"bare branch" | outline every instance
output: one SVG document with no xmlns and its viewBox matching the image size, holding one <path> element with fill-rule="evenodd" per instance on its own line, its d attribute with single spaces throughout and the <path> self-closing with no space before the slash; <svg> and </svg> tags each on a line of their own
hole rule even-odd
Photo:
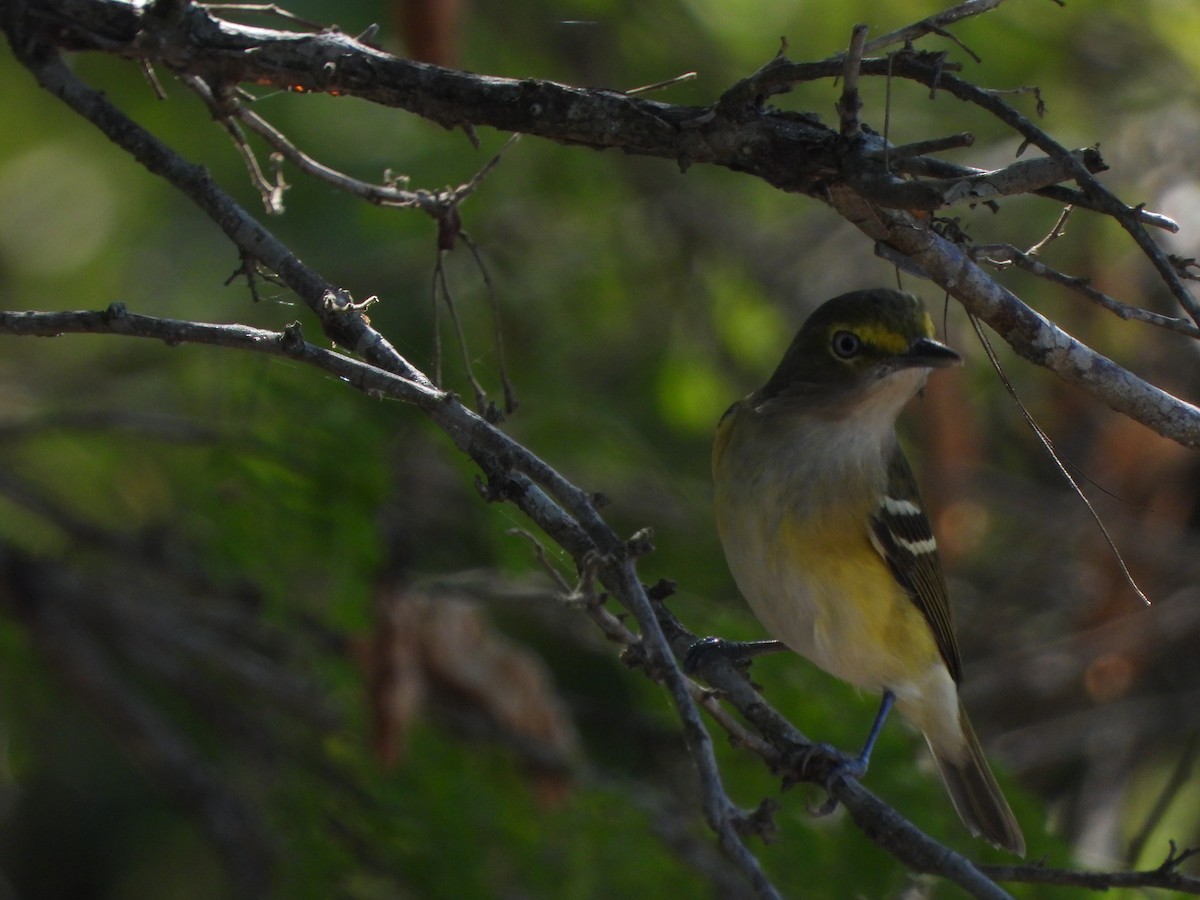
<svg viewBox="0 0 1200 900">
<path fill-rule="evenodd" d="M 964 19 L 991 11 L 1000 6 L 1005 0 L 966 0 L 956 6 L 884 35 L 867 42 L 863 49 L 865 53 L 874 54 L 888 46 L 911 43 L 929 34 L 943 34 L 948 26 Z"/>
<path fill-rule="evenodd" d="M 276 4 L 242 3 L 202 3 L 201 6 L 210 11 L 229 12 L 275 17 L 313 31 L 319 31 L 324 27 L 320 24 L 303 18 L 288 10 Z"/>
<path fill-rule="evenodd" d="M 509 376 L 504 336 L 501 320 L 500 305 L 493 280 L 478 245 L 466 232 L 460 230 L 459 237 L 470 251 L 483 280 L 492 314 L 493 334 L 496 352 L 497 367 L 505 400 L 504 411 L 506 415 L 511 415 L 516 409 L 518 405 L 514 386 Z M 519 136 L 515 134 L 505 146 L 511 146 Z M 478 182 L 473 178 L 469 188 Z M 493 161 L 500 158 L 499 152 Z"/>
<path fill-rule="evenodd" d="M 888 148 L 888 156 L 890 160 L 897 161 L 939 152 L 973 146 L 975 140 L 974 135 L 968 132 Z M 955 173 L 955 176 L 981 174 L 983 170 L 969 170 Z"/>
<path fill-rule="evenodd" d="M 1196 322 L 1200 325 L 1200 303 L 1192 295 L 1165 253 L 1143 228 L 1138 213 L 1139 207 L 1130 207 L 1117 198 L 1095 179 L 1084 164 L 1042 130 L 999 99 L 993 92 L 982 89 L 942 71 L 935 71 L 915 58 L 902 57 L 895 59 L 894 74 L 916 80 L 950 93 L 983 108 L 1011 127 L 1033 144 L 1064 165 L 1099 211 L 1116 219 L 1142 250 L 1180 304 Z M 863 70 L 870 71 L 872 61 L 864 61 Z M 884 66 L 877 66 L 878 74 L 885 74 Z"/>
<path fill-rule="evenodd" d="M 444 216 L 448 207 L 460 202 L 472 193 L 509 144 L 466 184 L 452 190 L 436 191 L 421 189 L 410 191 L 399 187 L 406 180 L 392 176 L 381 185 L 363 181 L 329 167 L 300 150 L 284 134 L 231 95 L 223 100 L 217 99 L 203 79 L 184 74 L 180 79 L 209 105 L 215 118 L 222 122 L 233 137 L 240 154 L 249 158 L 247 165 L 255 184 L 270 194 L 275 186 L 266 181 L 239 131 L 234 129 L 230 119 L 235 117 L 263 139 L 278 153 L 302 171 L 341 190 L 378 206 L 419 209 L 438 220 Z M 265 198 L 269 213 L 275 210 Z"/>
<path fill-rule="evenodd" d="M 1168 857 L 1159 867 L 1149 870 L 1130 872 L 1088 872 L 1039 866 L 981 866 L 982 870 L 997 881 L 1081 887 L 1104 892 L 1114 888 L 1161 888 L 1187 894 L 1200 895 L 1200 879 L 1183 874 L 1178 871 L 1179 864 L 1197 853 L 1195 848 L 1178 852 L 1173 842 Z"/>
<path fill-rule="evenodd" d="M 968 859 L 930 839 L 893 809 L 880 801 L 856 779 L 832 778 L 841 757 L 825 755 L 776 710 L 766 703 L 743 671 L 722 654 L 713 654 L 700 660 L 700 674 L 766 738 L 776 754 L 766 759 L 792 782 L 803 781 L 829 786 L 832 796 L 844 806 L 860 829 L 888 852 L 913 871 L 935 873 L 956 883 L 973 896 L 999 900 L 1010 896 L 990 880 Z M 676 654 L 682 658 L 697 639 L 664 607 L 659 607 L 659 618 Z"/>
<path fill-rule="evenodd" d="M 1081 386 L 1112 408 L 1146 425 L 1162 435 L 1187 446 L 1200 446 L 1200 409 L 1148 383 L 1103 356 L 1024 304 L 1017 296 L 988 277 L 971 258 L 967 250 L 927 228 L 916 226 L 906 214 L 884 211 L 884 216 L 854 222 L 870 234 L 891 246 L 962 303 L 967 310 L 989 324 L 1021 357 L 1051 370 L 1069 382 Z"/>
<path fill-rule="evenodd" d="M 652 92 L 696 80 L 698 72 L 687 72 L 671 78 L 625 90 L 626 95 L 633 96 Z"/>
<path fill-rule="evenodd" d="M 859 69 L 862 59 L 863 45 L 868 29 L 864 23 L 854 26 L 848 51 L 845 58 L 842 74 L 844 87 L 842 95 L 836 107 L 841 121 L 841 136 L 847 140 L 856 140 L 862 135 L 860 116 L 862 101 L 858 91 Z"/>
<path fill-rule="evenodd" d="M 1030 257 L 1036 256 L 1047 246 L 1065 235 L 1066 224 L 1075 207 L 1067 206 L 1063 210 L 1052 229 L 1040 240 L 1026 251 L 1026 255 Z"/>
<path fill-rule="evenodd" d="M 737 120 L 733 132 L 722 133 L 712 111 L 665 105 L 605 91 L 585 91 L 548 83 L 476 77 L 395 59 L 337 33 L 278 36 L 227 24 L 218 31 L 198 10 L 173 23 L 128 21 L 104 29 L 93 19 L 55 23 L 65 46 L 100 46 L 222 81 L 253 81 L 320 91 L 336 91 L 408 109 L 449 126 L 470 122 L 596 146 L 622 146 L 626 151 L 667 156 L 687 164 L 706 162 L 750 172 L 785 190 L 811 192 L 840 171 L 835 152 L 836 134 L 803 117 L 783 114 L 744 116 L 739 112 L 799 81 L 840 75 L 845 65 L 838 59 L 797 65 L 779 57 L 725 93 L 714 109 Z M 1167 257 L 1141 228 L 1142 210 L 1123 204 L 1098 184 L 1083 164 L 993 93 L 950 76 L 954 66 L 929 55 L 903 53 L 884 59 L 863 59 L 860 71 L 865 75 L 886 76 L 888 72 L 948 91 L 991 112 L 1062 165 L 1083 187 L 1093 207 L 1118 219 L 1151 260 L 1178 300 L 1195 320 L 1200 320 L 1200 310 Z M 132 41 L 139 28 L 161 31 L 155 40 Z M 439 91 L 427 89 L 436 74 Z M 124 34 L 127 44 L 114 43 Z"/>
<path fill-rule="evenodd" d="M 915 210 L 934 210 L 956 205 L 980 203 L 999 197 L 1030 193 L 1073 177 L 1073 168 L 1054 158 L 1044 157 L 1017 161 L 997 170 L 947 179 L 908 180 L 889 175 L 873 175 L 855 179 L 855 184 L 866 199 L 885 207 Z M 1103 171 L 1108 167 L 1092 148 L 1073 151 L 1073 157 L 1091 171 Z"/>
<path fill-rule="evenodd" d="M 1145 322 L 1188 337 L 1200 338 L 1200 328 L 1190 320 L 1167 316 L 1124 303 L 1094 288 L 1087 279 L 1062 273 L 1014 247 L 1006 244 L 990 244 L 986 245 L 972 245 L 968 251 L 971 257 L 977 261 L 993 264 L 1011 263 L 1039 277 L 1068 288 L 1081 294 L 1123 319 Z"/>
<path fill-rule="evenodd" d="M 903 154 L 897 155 L 899 148 L 891 148 L 889 155 L 895 170 L 907 174 L 936 178 L 951 179 L 985 174 L 985 170 L 957 164 L 931 157 Z M 1081 192 L 1057 184 L 1032 191 L 1037 195 L 1069 206 L 1100 212 L 1099 206 Z M 1180 224 L 1164 215 L 1136 206 L 1135 210 L 1138 220 L 1142 223 L 1174 233 L 1180 232 Z"/>
<path fill-rule="evenodd" d="M 438 257 L 433 278 L 433 300 L 435 328 L 438 320 L 437 311 L 440 307 L 439 301 L 444 304 L 450 318 L 456 341 L 460 350 L 464 372 L 475 397 L 477 413 L 486 414 L 486 393 L 474 373 L 470 353 L 455 301 L 447 279 L 444 262 L 448 250 L 439 246 Z M 437 354 L 435 360 L 435 379 L 441 385 L 441 354 L 439 341 L 436 348 Z"/>
</svg>

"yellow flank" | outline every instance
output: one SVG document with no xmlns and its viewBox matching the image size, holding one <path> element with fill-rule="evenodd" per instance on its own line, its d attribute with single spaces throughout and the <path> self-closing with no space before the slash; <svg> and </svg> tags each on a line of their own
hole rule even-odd
<svg viewBox="0 0 1200 900">
<path fill-rule="evenodd" d="M 896 689 L 921 679 L 930 668 L 941 663 L 934 638 L 920 611 L 896 581 L 889 568 L 870 543 L 864 516 L 855 515 L 853 522 L 843 515 L 826 515 L 817 523 L 802 523 L 785 514 L 769 541 L 769 565 L 784 593 L 806 593 L 813 616 L 809 623 L 789 622 L 785 633 L 807 628 L 811 631 L 811 659 L 820 667 L 849 683 L 872 690 Z"/>
</svg>

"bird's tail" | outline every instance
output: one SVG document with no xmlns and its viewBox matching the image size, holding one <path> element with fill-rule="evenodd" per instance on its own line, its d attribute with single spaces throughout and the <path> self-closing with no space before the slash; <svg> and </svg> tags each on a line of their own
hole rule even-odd
<svg viewBox="0 0 1200 900">
<path fill-rule="evenodd" d="M 955 753 L 947 753 L 930 744 L 935 761 L 958 815 L 973 834 L 981 835 L 994 845 L 1020 856 L 1025 855 L 1025 843 L 1021 830 L 994 777 L 965 711 L 959 704 L 959 722 L 966 743 Z"/>
</svg>

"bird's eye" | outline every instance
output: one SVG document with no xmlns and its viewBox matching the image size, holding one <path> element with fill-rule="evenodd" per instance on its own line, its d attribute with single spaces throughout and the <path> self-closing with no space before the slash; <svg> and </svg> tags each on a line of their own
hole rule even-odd
<svg viewBox="0 0 1200 900">
<path fill-rule="evenodd" d="M 861 338 L 849 331 L 842 330 L 836 332 L 832 338 L 831 346 L 834 354 L 841 359 L 849 359 L 859 354 L 862 348 Z"/>
</svg>

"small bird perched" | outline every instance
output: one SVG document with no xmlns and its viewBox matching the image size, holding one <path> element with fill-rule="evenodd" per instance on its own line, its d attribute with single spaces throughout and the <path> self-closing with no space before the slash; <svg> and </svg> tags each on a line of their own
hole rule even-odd
<svg viewBox="0 0 1200 900">
<path fill-rule="evenodd" d="M 846 293 L 823 304 L 803 324 L 768 383 L 728 409 L 718 426 L 713 453 L 716 518 L 727 561 L 741 593 L 771 635 L 824 670 L 857 687 L 882 692 L 883 702 L 861 754 L 844 762 L 844 775 L 864 774 L 874 741 L 892 705 L 924 734 L 958 814 L 970 831 L 1020 856 L 1025 850 L 1023 835 L 992 774 L 957 693 L 962 671 L 938 549 L 911 468 L 897 442 L 894 426 L 901 409 L 923 388 L 930 371 L 961 363 L 958 353 L 935 340 L 931 318 L 917 297 L 887 288 Z M 729 646 L 748 654 L 779 648 L 774 640 Z"/>
</svg>

